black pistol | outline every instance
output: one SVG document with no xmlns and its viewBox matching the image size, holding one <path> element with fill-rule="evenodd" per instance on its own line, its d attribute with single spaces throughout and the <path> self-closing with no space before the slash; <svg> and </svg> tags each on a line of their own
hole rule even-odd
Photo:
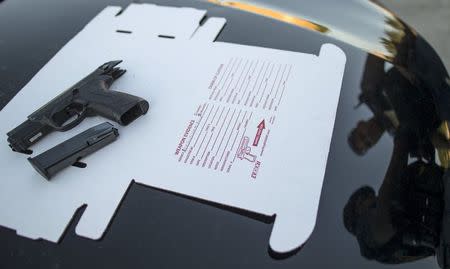
<svg viewBox="0 0 450 269">
<path fill-rule="evenodd" d="M 113 82 L 124 74 L 126 70 L 115 67 L 123 61 L 111 61 L 102 65 L 89 75 L 67 90 L 62 93 L 30 115 L 27 120 L 11 131 L 7 134 L 9 144 L 13 151 L 28 154 L 33 152 L 28 148 L 46 135 L 53 131 L 66 131 L 74 127 L 87 117 L 94 116 L 101 116 L 125 126 L 147 112 L 149 108 L 149 103 L 142 98 L 121 92 L 108 90 Z"/>
<path fill-rule="evenodd" d="M 86 164 L 79 161 L 84 157 L 98 150 L 115 141 L 119 135 L 118 131 L 112 124 L 105 122 L 89 129 L 52 148 L 41 154 L 33 158 L 28 158 L 29 161 L 36 170 L 44 177 L 49 180 L 59 171 L 71 165 L 82 168 L 86 167 Z"/>
</svg>

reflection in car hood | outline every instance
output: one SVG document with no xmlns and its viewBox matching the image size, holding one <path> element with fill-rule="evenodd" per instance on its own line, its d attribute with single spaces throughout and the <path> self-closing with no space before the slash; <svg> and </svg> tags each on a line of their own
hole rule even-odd
<svg viewBox="0 0 450 269">
<path fill-rule="evenodd" d="M 186 6 L 207 10 L 210 16 L 227 18 L 229 25 L 219 36 L 218 41 L 266 47 L 314 54 L 323 43 L 334 43 L 343 49 L 348 59 L 328 162 L 316 228 L 310 240 L 294 258 L 282 263 L 295 268 L 309 267 L 320 268 L 392 268 L 360 258 L 360 250 L 364 251 L 363 256 L 372 260 L 387 263 L 410 262 L 404 268 L 438 268 L 434 258 L 423 260 L 427 256 L 446 252 L 447 248 L 442 242 L 450 242 L 450 229 L 440 229 L 450 226 L 450 218 L 442 219 L 442 211 L 449 212 L 450 201 L 443 201 L 443 193 L 450 193 L 450 174 L 447 169 L 450 163 L 449 98 L 449 77 L 438 56 L 425 40 L 392 13 L 374 3 L 363 0 L 338 1 L 334 0 L 264 0 L 214 1 L 215 5 L 193 1 L 145 0 L 156 4 Z M 117 223 L 106 239 L 93 244 L 72 237 L 74 230 L 68 232 L 59 251 L 50 254 L 47 264 L 63 258 L 69 263 L 85 262 L 72 254 L 86 249 L 96 255 L 105 255 L 105 264 L 116 265 L 124 257 L 129 264 L 139 260 L 135 267 L 147 262 L 157 264 L 174 262 L 172 249 L 174 239 L 178 242 L 178 248 L 183 250 L 188 263 L 205 265 L 205 257 L 214 256 L 213 266 L 227 268 L 231 260 L 237 266 L 247 264 L 257 268 L 278 265 L 267 258 L 258 246 L 264 228 L 243 218 L 231 218 L 219 210 L 208 211 L 209 216 L 203 216 L 194 207 L 188 208 L 171 195 L 160 198 L 174 203 L 159 203 L 157 207 L 166 212 L 184 212 L 188 215 L 199 214 L 199 218 L 187 218 L 186 226 L 199 241 L 221 234 L 213 244 L 197 248 L 189 248 L 190 235 L 180 241 L 177 233 L 171 240 L 145 241 L 157 232 L 171 231 L 180 228 L 179 222 L 171 218 L 163 219 L 150 229 L 145 225 L 129 231 L 123 221 L 143 217 L 141 209 L 152 210 L 148 192 L 134 187 L 126 196 L 127 209 L 117 215 Z M 44 0 L 30 10 L 27 1 L 4 1 L 5 6 L 0 4 L 2 32 L 0 56 L 2 60 L 0 76 L 0 107 L 8 102 L 29 79 L 81 28 L 110 1 L 72 1 L 71 16 L 60 16 L 67 13 L 67 3 L 55 0 Z M 48 246 L 16 239 L 15 232 L 5 232 L 0 229 L 1 236 L 6 238 L 8 252 L 18 250 L 30 254 L 29 261 L 37 260 L 32 251 L 48 252 Z M 147 248 L 135 247 L 134 240 L 142 238 L 148 247 L 162 249 L 149 256 Z M 342 212 L 347 203 L 361 214 L 357 216 L 349 209 L 345 229 L 342 224 Z M 117 248 L 117 242 L 124 234 L 133 240 L 121 242 L 123 248 Z M 358 155 L 351 151 L 345 138 L 352 136 L 352 148 Z M 363 207 L 355 208 L 351 205 L 362 200 L 366 200 Z M 246 14 L 240 11 L 252 12 L 272 19 Z M 210 217 L 214 220 L 213 225 L 202 225 Z M 255 225 L 254 233 L 248 233 L 248 225 Z M 110 254 L 115 249 L 126 254 L 122 255 Z M 134 206 L 131 201 L 148 201 Z M 362 105 L 357 109 L 353 109 L 358 100 Z M 371 187 L 354 192 L 366 185 Z M 14 27 L 6 27 L 9 23 L 14 23 Z M 299 170 L 305 166 L 299 162 Z M 374 215 L 384 217 L 380 221 Z M 143 259 L 132 259 L 137 255 Z M 415 259 L 423 262 L 411 263 Z"/>
<path fill-rule="evenodd" d="M 376 0 L 364 1 L 353 0 L 341 2 L 337 4 L 332 0 L 310 1 L 301 0 L 297 1 L 284 0 L 276 1 L 276 5 L 267 0 L 242 0 L 238 1 L 220 0 L 207 0 L 215 4 L 254 13 L 324 34 L 363 50 L 394 65 L 402 75 L 415 86 L 429 90 L 436 103 L 437 112 L 442 119 L 448 121 L 450 120 L 450 110 L 447 105 L 450 101 L 450 86 L 448 82 L 449 78 L 447 71 L 443 63 L 432 47 L 413 29 L 392 13 L 380 5 Z"/>
<path fill-rule="evenodd" d="M 384 133 L 391 134 L 394 144 L 391 159 L 381 186 L 377 191 L 368 186 L 362 186 L 351 195 L 343 211 L 343 218 L 346 229 L 357 239 L 361 253 L 365 258 L 389 264 L 406 263 L 436 255 L 442 268 L 447 268 L 447 261 L 450 257 L 448 250 L 450 242 L 450 231 L 444 223 L 450 223 L 450 217 L 443 214 L 450 206 L 450 131 L 448 123 L 450 119 L 450 89 L 448 73 L 439 57 L 428 43 L 410 27 L 375 1 L 343 1 L 338 4 L 330 0 L 312 1 L 295 1 L 243 0 L 239 1 L 209 0 L 215 4 L 257 14 L 317 32 L 348 44 L 369 53 L 361 81 L 360 104 L 366 106 L 374 115 L 368 120 L 361 119 L 348 136 L 349 147 L 358 155 L 364 155 L 379 142 Z"/>
<path fill-rule="evenodd" d="M 324 1 L 294 1 L 286 0 L 282 1 L 252 0 L 231 1 L 225 0 L 208 0 L 212 3 L 258 14 L 301 27 L 326 34 L 336 39 L 350 44 L 370 53 L 378 56 L 386 60 L 392 61 L 395 57 L 397 53 L 396 48 L 396 44 L 400 43 L 406 34 L 415 35 L 415 32 L 407 26 L 391 12 L 375 3 L 367 1 L 342 1 L 338 5 L 333 1 L 328 0 Z"/>
</svg>

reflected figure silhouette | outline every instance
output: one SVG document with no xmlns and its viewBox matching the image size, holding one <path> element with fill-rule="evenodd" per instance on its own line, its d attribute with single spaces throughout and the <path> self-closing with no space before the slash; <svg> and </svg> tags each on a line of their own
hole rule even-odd
<svg viewBox="0 0 450 269">
<path fill-rule="evenodd" d="M 345 228 L 357 238 L 362 255 L 366 258 L 384 263 L 396 264 L 408 262 L 434 255 L 439 244 L 439 238 L 443 207 L 443 190 L 442 177 L 444 170 L 435 163 L 418 160 L 408 164 L 408 139 L 402 134 L 396 134 L 394 141 L 394 147 L 389 166 L 377 195 L 371 187 L 365 186 L 354 192 L 345 206 L 343 215 Z"/>
<path fill-rule="evenodd" d="M 359 155 L 363 155 L 378 142 L 384 132 L 394 135 L 401 124 L 405 131 L 410 138 L 409 149 L 411 157 L 416 157 L 425 159 L 429 161 L 434 160 L 434 147 L 430 139 L 439 127 L 440 121 L 435 109 L 432 95 L 425 89 L 417 87 L 410 83 L 397 68 L 393 67 L 386 72 L 384 70 L 385 61 L 375 56 L 369 55 L 366 64 L 366 66 L 361 85 L 362 92 L 359 97 L 360 102 L 358 106 L 364 104 L 372 111 L 373 117 L 368 120 L 361 120 L 351 132 L 348 140 L 349 144 L 353 151 Z"/>
<path fill-rule="evenodd" d="M 369 186 L 363 186 L 352 194 L 343 210 L 344 227 L 357 239 L 363 257 L 383 263 L 396 264 L 410 262 L 435 255 L 441 268 L 450 268 L 450 214 L 446 213 L 450 211 L 450 175 L 447 171 L 450 161 L 450 133 L 449 129 L 450 111 L 450 88 L 448 82 L 448 73 L 434 50 L 416 33 L 410 31 L 400 39 L 392 41 L 385 40 L 386 45 L 390 46 L 395 56 L 390 63 L 374 55 L 368 55 L 362 79 L 358 106 L 365 105 L 373 115 L 368 119 L 360 120 L 350 132 L 348 138 L 348 144 L 354 153 L 361 156 L 369 153 L 386 132 L 393 137 L 393 150 L 388 167 L 378 192 Z M 390 24 L 399 27 L 403 24 L 399 22 Z"/>
</svg>

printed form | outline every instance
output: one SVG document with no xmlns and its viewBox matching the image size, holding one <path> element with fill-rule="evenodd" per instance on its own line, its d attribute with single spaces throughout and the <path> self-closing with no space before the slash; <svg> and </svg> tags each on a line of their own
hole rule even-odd
<svg viewBox="0 0 450 269">
<path fill-rule="evenodd" d="M 282 102 L 292 68 L 291 64 L 281 64 L 274 62 L 234 57 L 224 64 L 220 64 L 215 72 L 208 88 L 210 97 L 204 103 L 200 104 L 194 112 L 192 118 L 188 123 L 175 151 L 176 160 L 183 165 L 190 165 L 225 173 L 230 173 L 235 165 L 248 167 L 248 176 L 256 179 L 258 170 L 262 163 L 265 148 L 268 142 L 271 130 L 275 123 L 278 108 Z"/>
</svg>

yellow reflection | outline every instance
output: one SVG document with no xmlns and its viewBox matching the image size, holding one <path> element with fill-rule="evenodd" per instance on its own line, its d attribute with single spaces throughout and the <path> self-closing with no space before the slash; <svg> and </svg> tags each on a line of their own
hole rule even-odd
<svg viewBox="0 0 450 269">
<path fill-rule="evenodd" d="M 335 38 L 359 47 L 364 50 L 379 57 L 388 61 L 392 61 L 395 56 L 385 49 L 386 44 L 379 44 L 383 47 L 377 47 L 378 44 L 368 43 L 363 39 L 359 38 L 359 36 L 337 29 L 332 30 L 328 27 L 287 13 L 286 12 L 269 8 L 236 1 L 212 0 L 207 0 L 208 2 L 222 6 L 233 8 L 267 17 L 303 28 L 327 34 Z M 389 39 L 387 39 L 383 42 L 388 43 Z"/>
<path fill-rule="evenodd" d="M 205 0 L 211 3 L 244 11 L 249 12 L 271 18 L 280 21 L 322 33 L 360 48 L 389 62 L 394 62 L 400 48 L 405 37 L 405 25 L 391 12 L 373 3 L 378 1 L 370 0 L 371 8 L 379 9 L 378 13 L 384 16 L 385 23 L 378 39 L 369 40 L 360 33 L 348 32 L 345 28 L 341 29 L 337 26 L 330 27 L 326 26 L 322 23 L 313 22 L 302 18 L 298 16 L 290 14 L 280 9 L 248 3 L 244 3 L 238 0 L 233 1 L 223 0 Z M 410 29 L 414 35 L 415 32 Z"/>
<path fill-rule="evenodd" d="M 405 28 L 404 24 L 399 21 L 396 17 L 393 16 L 389 17 L 385 17 L 386 26 L 390 28 L 385 30 L 385 37 L 382 37 L 380 41 L 384 45 L 386 49 L 391 55 L 390 61 L 394 61 L 394 57 L 398 55 L 399 51 L 398 51 L 404 41 L 405 35 Z"/>
<path fill-rule="evenodd" d="M 283 12 L 271 10 L 271 9 L 260 7 L 253 5 L 242 3 L 230 1 L 208 0 L 208 2 L 224 6 L 230 7 L 249 12 L 257 14 L 288 23 L 304 28 L 305 28 L 323 33 L 327 33 L 329 30 L 327 27 L 320 25 L 298 17 L 293 16 Z"/>
<path fill-rule="evenodd" d="M 447 121 L 443 121 L 440 127 L 439 126 L 439 131 L 441 135 L 442 135 L 448 140 L 450 140 L 450 132 L 449 125 Z"/>
<path fill-rule="evenodd" d="M 437 149 L 442 168 L 448 169 L 450 164 L 450 150 L 446 148 L 439 148 Z M 447 141 L 450 141 L 450 132 L 449 125 L 447 121 L 443 121 L 439 128 L 438 129 L 438 134 L 442 137 Z"/>
</svg>

